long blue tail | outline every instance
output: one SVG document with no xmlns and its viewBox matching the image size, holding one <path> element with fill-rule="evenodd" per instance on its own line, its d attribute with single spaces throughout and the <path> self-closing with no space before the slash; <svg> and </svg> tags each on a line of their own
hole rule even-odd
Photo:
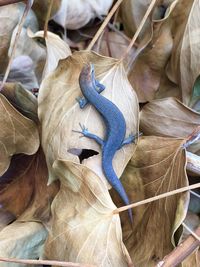
<svg viewBox="0 0 200 267">
<path fill-rule="evenodd" d="M 119 195 L 123 201 L 125 205 L 129 205 L 130 204 L 129 199 L 123 186 L 121 182 L 118 178 L 113 168 L 112 164 L 108 164 L 108 160 L 105 164 L 102 164 L 103 170 L 106 177 L 108 181 Z M 128 211 L 131 224 L 133 223 L 133 218 L 132 211 L 130 208 Z"/>
</svg>

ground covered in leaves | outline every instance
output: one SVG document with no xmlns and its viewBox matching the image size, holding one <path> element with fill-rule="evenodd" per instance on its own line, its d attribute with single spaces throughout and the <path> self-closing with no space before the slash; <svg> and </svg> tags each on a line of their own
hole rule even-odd
<svg viewBox="0 0 200 267">
<path fill-rule="evenodd" d="M 0 267 L 34 266 L 35 261 L 42 266 L 46 264 L 54 266 L 112 267 L 200 267 L 200 261 L 200 157 L 200 0 L 117 0 L 85 0 L 5 1 L 0 1 L 0 184 Z M 107 88 L 101 94 L 114 103 L 123 113 L 126 123 L 126 136 L 133 134 L 137 135 L 136 142 L 125 146 L 116 153 L 113 162 L 113 166 L 125 189 L 132 205 L 133 223 L 129 220 L 127 208 L 107 181 L 101 166 L 102 151 L 99 145 L 89 138 L 82 138 L 75 132 L 80 130 L 80 123 L 86 125 L 89 130 L 103 139 L 106 131 L 104 122 L 95 108 L 90 105 L 82 111 L 76 101 L 81 95 L 79 83 L 79 76 L 83 67 L 91 62 L 94 66 L 96 78 Z M 18 263 L 8 263 L 12 258 L 19 259 Z M 53 260 L 58 262 L 48 262 L 44 260 Z"/>
</svg>

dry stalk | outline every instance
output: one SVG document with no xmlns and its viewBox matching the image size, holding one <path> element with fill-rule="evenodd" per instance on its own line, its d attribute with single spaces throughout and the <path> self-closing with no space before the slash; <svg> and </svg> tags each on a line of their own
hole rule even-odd
<svg viewBox="0 0 200 267">
<path fill-rule="evenodd" d="M 193 235 L 189 235 L 179 246 L 174 249 L 171 253 L 164 257 L 164 259 L 158 263 L 155 267 L 174 267 L 178 265 L 185 259 L 193 252 L 195 251 L 200 244 L 200 241 L 196 239 Z M 196 236 L 200 237 L 200 227 L 198 227 L 195 232 L 194 232 Z"/>
<path fill-rule="evenodd" d="M 34 260 L 24 259 L 0 258 L 0 262 L 10 262 L 23 264 L 30 265 L 50 265 L 55 266 L 72 267 L 96 267 L 93 265 L 84 264 L 68 262 L 48 260 Z"/>
<path fill-rule="evenodd" d="M 115 4 L 111 9 L 104 21 L 96 33 L 92 40 L 88 46 L 86 50 L 90 51 L 93 47 L 96 42 L 102 33 L 105 28 L 112 17 L 122 2 L 124 0 L 118 0 Z"/>
</svg>

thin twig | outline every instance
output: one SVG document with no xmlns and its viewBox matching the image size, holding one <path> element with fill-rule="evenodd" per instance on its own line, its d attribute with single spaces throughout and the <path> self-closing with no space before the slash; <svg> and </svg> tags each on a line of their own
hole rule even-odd
<svg viewBox="0 0 200 267">
<path fill-rule="evenodd" d="M 51 0 L 49 5 L 48 8 L 46 17 L 45 21 L 44 30 L 44 38 L 48 37 L 47 36 L 48 28 L 48 24 L 50 17 L 52 8 L 54 1 L 55 0 Z"/>
<path fill-rule="evenodd" d="M 51 260 L 34 260 L 24 259 L 6 258 L 0 258 L 0 262 L 11 262 L 23 264 L 32 265 L 52 265 L 56 266 L 71 267 L 95 267 L 95 265 L 82 264 L 78 263 L 67 262 Z"/>
<path fill-rule="evenodd" d="M 160 195 L 149 198 L 146 199 L 135 203 L 118 208 L 113 211 L 114 214 L 122 212 L 131 208 L 132 208 L 149 203 L 157 200 L 171 196 L 177 194 L 200 187 L 200 183 L 197 183 L 192 185 L 184 187 L 161 194 Z"/>
<path fill-rule="evenodd" d="M 200 195 L 195 192 L 191 190 L 190 193 L 197 197 L 198 198 L 200 198 Z"/>
<path fill-rule="evenodd" d="M 93 47 L 97 40 L 100 36 L 110 20 L 122 2 L 124 0 L 118 0 L 115 4 L 110 11 L 102 24 L 96 33 L 86 50 L 90 51 Z"/>
<path fill-rule="evenodd" d="M 199 236 L 193 231 L 183 222 L 182 224 L 185 229 L 192 235 L 193 235 L 194 239 L 195 237 L 200 243 L 200 236 Z"/>
<path fill-rule="evenodd" d="M 124 54 L 122 55 L 121 60 L 124 60 L 125 58 L 128 54 L 133 46 L 141 31 L 146 21 L 154 6 L 157 1 L 158 0 L 152 0 L 152 1 L 147 10 L 140 24 L 131 41 Z"/>
<path fill-rule="evenodd" d="M 11 53 L 8 65 L 6 69 L 6 70 L 2 83 L 0 87 L 0 91 L 2 90 L 5 83 L 8 77 L 10 70 L 11 66 L 14 56 L 17 45 L 22 28 L 29 11 L 30 10 L 33 3 L 33 0 L 28 0 L 22 16 L 20 20 L 19 25 L 15 38 Z"/>
<path fill-rule="evenodd" d="M 191 235 L 189 235 L 186 240 L 185 240 L 169 254 L 166 256 L 165 256 L 163 260 L 158 263 L 155 267 L 173 267 L 177 266 L 193 252 L 200 244 L 199 240 L 198 240 L 194 237 Z M 200 227 L 199 227 L 195 230 L 195 234 L 198 236 L 200 236 Z"/>
<path fill-rule="evenodd" d="M 21 0 L 0 0 L 0 6 L 3 6 L 16 3 L 21 2 L 23 1 Z"/>
<path fill-rule="evenodd" d="M 117 29 L 114 25 L 109 22 L 107 25 L 109 29 L 110 29 L 115 32 L 122 37 L 127 41 L 130 42 L 130 38 L 127 36 L 121 31 Z M 104 17 L 100 15 L 97 15 L 98 18 L 102 21 L 104 21 Z"/>
</svg>

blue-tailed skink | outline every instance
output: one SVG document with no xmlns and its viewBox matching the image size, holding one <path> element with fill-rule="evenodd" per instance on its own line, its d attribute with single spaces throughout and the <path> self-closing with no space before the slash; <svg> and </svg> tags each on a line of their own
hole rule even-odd
<svg viewBox="0 0 200 267">
<path fill-rule="evenodd" d="M 101 146 L 102 150 L 102 168 L 105 176 L 108 181 L 112 186 L 118 193 L 125 204 L 125 205 L 129 205 L 129 200 L 121 182 L 114 171 L 112 162 L 115 155 L 116 151 L 120 149 L 123 145 L 128 144 L 134 141 L 135 137 L 132 135 L 125 139 L 126 131 L 126 123 L 123 114 L 115 104 L 100 94 L 105 88 L 104 85 L 100 84 L 95 78 L 94 70 L 94 66 L 91 64 L 83 67 L 79 77 L 79 82 L 80 88 L 84 97 L 79 98 L 79 104 L 80 108 L 84 108 L 88 103 L 92 105 L 100 114 L 105 124 L 106 128 L 106 133 L 104 141 L 99 137 L 95 135 L 90 133 L 85 126 L 80 124 L 82 131 L 77 131 L 82 134 L 86 137 L 90 138 L 94 140 Z M 133 221 L 132 214 L 132 210 L 128 209 L 131 222 Z"/>
</svg>

